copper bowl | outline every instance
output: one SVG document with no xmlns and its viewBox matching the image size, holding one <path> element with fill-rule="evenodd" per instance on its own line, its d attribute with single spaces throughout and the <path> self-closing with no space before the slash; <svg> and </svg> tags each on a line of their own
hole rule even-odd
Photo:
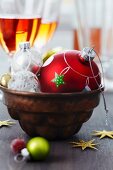
<svg viewBox="0 0 113 170">
<path fill-rule="evenodd" d="M 4 103 L 7 107 L 9 113 L 12 118 L 18 120 L 22 129 L 30 136 L 41 136 L 45 137 L 49 139 L 65 139 L 70 137 L 79 131 L 83 123 L 87 121 L 91 116 L 94 108 L 99 104 L 100 98 L 100 94 L 103 89 L 103 88 L 96 90 L 88 92 L 66 93 L 51 93 L 53 94 L 47 93 L 42 93 L 22 92 L 18 91 L 10 90 L 1 86 L 0 87 L 0 88 L 3 92 L 4 96 L 3 101 Z"/>
</svg>

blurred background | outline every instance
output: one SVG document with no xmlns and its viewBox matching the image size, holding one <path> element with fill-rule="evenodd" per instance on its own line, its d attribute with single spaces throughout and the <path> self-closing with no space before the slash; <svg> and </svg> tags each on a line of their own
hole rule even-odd
<svg viewBox="0 0 113 170">
<path fill-rule="evenodd" d="M 75 21 L 76 23 L 76 18 L 75 14 L 76 16 L 75 7 L 75 0 L 62 0 L 61 8 L 61 12 L 60 15 L 58 28 L 53 38 L 53 41 L 50 42 L 50 47 L 53 47 L 60 46 L 64 48 L 66 48 L 73 49 L 74 47 L 74 28 L 76 24 Z"/>
</svg>

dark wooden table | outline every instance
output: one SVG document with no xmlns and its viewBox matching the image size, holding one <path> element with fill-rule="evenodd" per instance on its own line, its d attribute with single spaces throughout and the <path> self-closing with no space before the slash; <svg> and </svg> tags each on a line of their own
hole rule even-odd
<svg viewBox="0 0 113 170">
<path fill-rule="evenodd" d="M 28 140 L 28 136 L 23 132 L 18 123 L 17 121 L 16 124 L 9 128 L 5 127 L 0 128 L 0 170 L 54 170 L 113 170 L 113 139 L 110 139 L 106 138 L 102 140 L 98 140 L 100 139 L 96 137 L 92 137 L 96 140 L 96 142 L 100 143 L 99 148 L 98 146 L 98 151 L 88 149 L 84 151 L 78 148 L 75 149 L 71 147 L 68 143 L 68 141 L 83 139 L 84 140 L 88 140 L 92 139 L 92 138 L 91 134 L 93 130 L 101 130 L 106 129 L 113 130 L 113 93 L 106 93 L 106 99 L 108 104 L 109 110 L 109 125 L 107 128 L 105 125 L 105 115 L 103 103 L 102 98 L 100 104 L 95 110 L 92 117 L 91 118 L 88 122 L 84 124 L 78 134 L 71 139 L 70 139 L 66 141 L 59 141 L 51 142 L 51 150 L 50 155 L 46 161 L 42 162 L 24 162 L 18 163 L 14 161 L 14 156 L 10 149 L 10 143 L 13 139 L 18 137 L 22 137 L 26 140 Z M 1 103 L 0 104 L 0 120 L 11 119 L 7 112 L 7 110 L 5 106 Z"/>
</svg>

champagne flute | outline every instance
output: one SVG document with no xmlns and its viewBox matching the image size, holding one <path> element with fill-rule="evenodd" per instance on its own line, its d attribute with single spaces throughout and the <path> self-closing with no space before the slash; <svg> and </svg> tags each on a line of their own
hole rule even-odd
<svg viewBox="0 0 113 170">
<path fill-rule="evenodd" d="M 34 43 L 34 46 L 42 51 L 43 51 L 47 44 L 51 39 L 53 36 L 56 29 L 58 25 L 59 15 L 61 3 L 61 0 L 46 0 L 44 6 L 42 17 L 40 28 Z"/>
</svg>

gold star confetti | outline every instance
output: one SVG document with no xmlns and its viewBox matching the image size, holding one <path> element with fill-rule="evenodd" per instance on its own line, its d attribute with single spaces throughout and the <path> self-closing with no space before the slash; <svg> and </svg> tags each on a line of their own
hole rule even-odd
<svg viewBox="0 0 113 170">
<path fill-rule="evenodd" d="M 107 137 L 112 138 L 113 140 L 113 131 L 108 131 L 105 130 L 101 131 L 94 131 L 92 135 L 95 136 L 101 136 L 99 138 L 101 139 Z"/>
<path fill-rule="evenodd" d="M 9 121 L 11 120 L 3 120 L 5 121 L 0 121 L 0 127 L 5 126 L 11 126 L 16 123 L 14 122 Z"/>
<path fill-rule="evenodd" d="M 87 141 L 81 140 L 78 142 L 68 142 L 72 144 L 72 147 L 81 147 L 82 150 L 85 150 L 87 148 L 98 150 L 95 146 L 99 144 L 95 143 L 94 144 L 95 139 Z"/>
</svg>

